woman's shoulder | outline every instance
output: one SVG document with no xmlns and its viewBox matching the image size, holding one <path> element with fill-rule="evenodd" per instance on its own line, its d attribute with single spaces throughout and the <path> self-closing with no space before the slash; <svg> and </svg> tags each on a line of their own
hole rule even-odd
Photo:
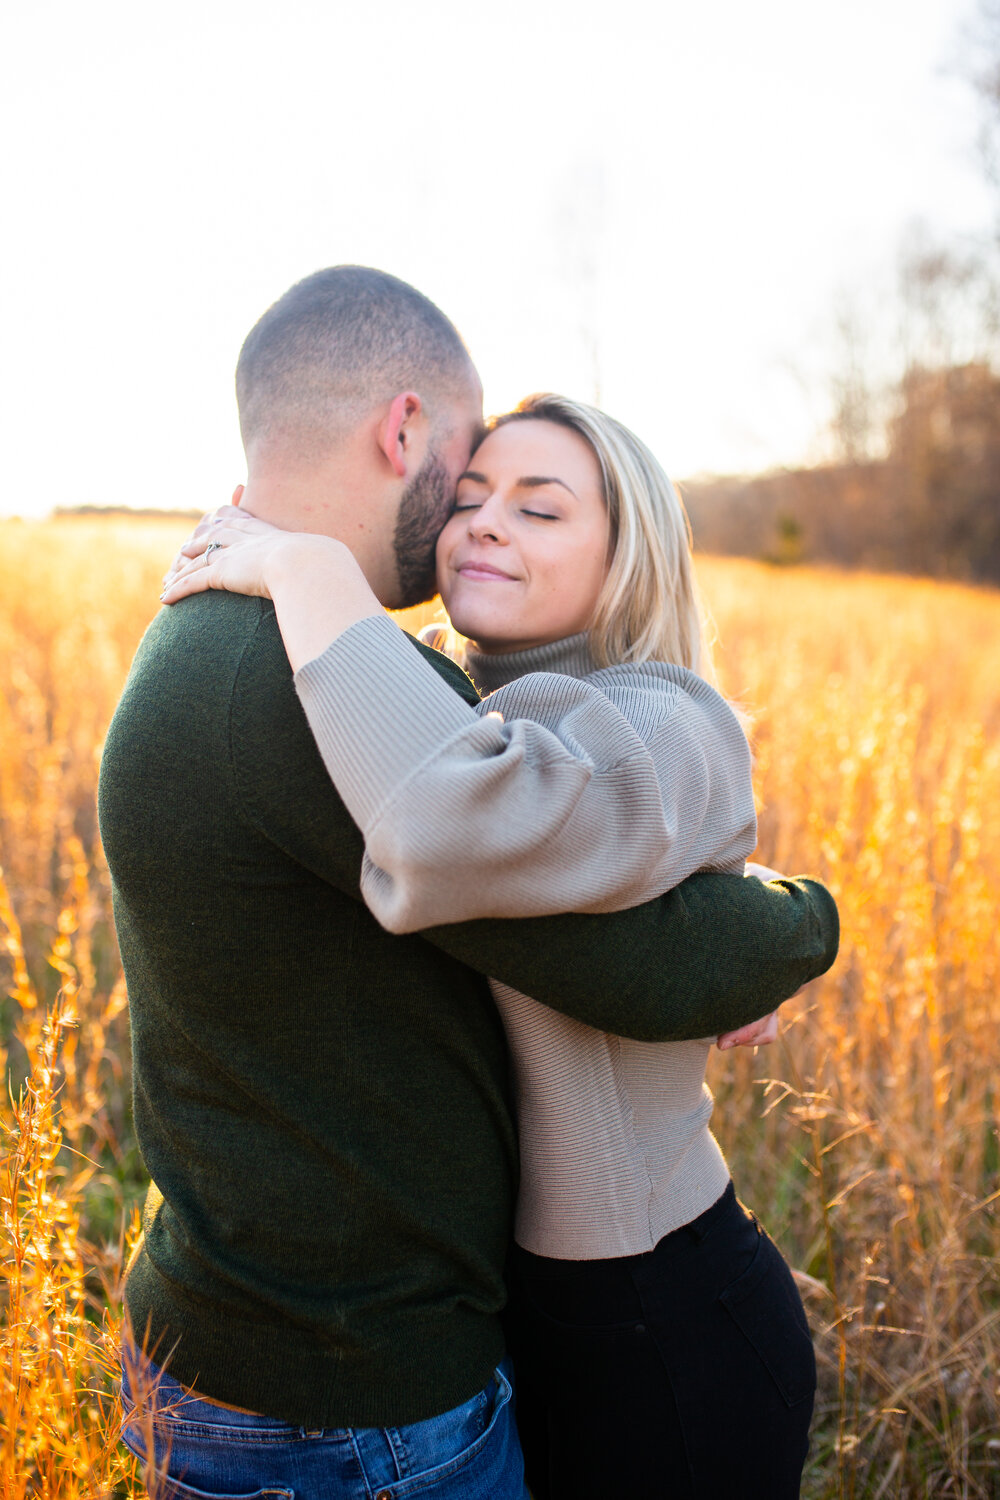
<svg viewBox="0 0 1000 1500">
<path fill-rule="evenodd" d="M 646 660 L 641 662 L 620 663 L 597 669 L 586 677 L 587 682 L 604 691 L 615 689 L 632 689 L 662 694 L 669 699 L 681 694 L 686 694 L 700 699 L 721 697 L 717 689 L 691 669 L 676 663 L 654 660 Z"/>
<path fill-rule="evenodd" d="M 653 660 L 637 663 L 624 663 L 602 668 L 587 676 L 586 682 L 601 692 L 633 721 L 641 716 L 647 731 L 659 721 L 694 711 L 697 716 L 732 721 L 743 736 L 749 732 L 750 719 L 743 706 L 727 699 L 718 688 L 690 669 L 677 663 Z"/>
</svg>

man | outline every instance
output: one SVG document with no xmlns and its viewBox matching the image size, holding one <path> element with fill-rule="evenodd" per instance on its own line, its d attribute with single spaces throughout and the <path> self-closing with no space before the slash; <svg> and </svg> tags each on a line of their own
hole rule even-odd
<svg viewBox="0 0 1000 1500">
<path fill-rule="evenodd" d="M 132 1421 L 125 1435 L 138 1450 L 163 1452 L 178 1493 L 252 1493 L 453 1497 L 524 1494 L 499 1322 L 516 1167 L 503 1034 L 483 976 L 489 974 L 601 1029 L 661 1041 L 716 1033 L 760 1016 L 833 961 L 837 915 L 821 886 L 702 875 L 644 908 L 609 915 L 466 923 L 402 938 L 383 932 L 359 899 L 362 840 L 327 777 L 301 711 L 270 604 L 229 593 L 162 612 L 145 636 L 107 739 L 101 779 L 101 821 L 131 1002 L 136 1131 L 152 1182 L 144 1216 L 144 1243 L 127 1277 L 126 1302 L 134 1337 L 162 1367 L 159 1397 L 176 1403 L 151 1427 Z M 433 543 L 481 425 L 480 383 L 456 331 L 428 300 L 391 276 L 342 266 L 307 278 L 267 311 L 241 352 L 236 384 L 249 471 L 242 506 L 265 521 L 346 541 L 385 606 L 413 604 L 433 590 Z M 474 688 L 448 659 L 415 644 L 459 693 L 474 702 Z M 370 688 L 392 708 L 393 683 L 373 681 Z"/>
</svg>

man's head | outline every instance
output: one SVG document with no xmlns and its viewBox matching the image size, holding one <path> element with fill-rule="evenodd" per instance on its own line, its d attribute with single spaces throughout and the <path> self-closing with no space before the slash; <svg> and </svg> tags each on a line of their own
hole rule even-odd
<svg viewBox="0 0 1000 1500">
<path fill-rule="evenodd" d="M 237 397 L 249 475 L 245 505 L 279 525 L 334 534 L 353 548 L 383 603 L 396 606 L 420 601 L 433 593 L 433 543 L 448 513 L 456 480 L 482 427 L 481 388 L 470 358 L 456 329 L 432 302 L 406 283 L 383 272 L 357 265 L 323 269 L 294 286 L 261 317 L 243 345 L 236 371 Z"/>
</svg>

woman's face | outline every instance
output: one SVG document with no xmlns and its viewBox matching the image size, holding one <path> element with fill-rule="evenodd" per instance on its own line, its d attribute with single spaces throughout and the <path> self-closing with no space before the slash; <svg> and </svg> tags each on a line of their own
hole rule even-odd
<svg viewBox="0 0 1000 1500">
<path fill-rule="evenodd" d="M 455 508 L 437 543 L 437 583 L 454 628 L 487 651 L 518 651 L 576 634 L 588 628 L 607 570 L 610 532 L 598 462 L 588 443 L 578 433 L 548 420 L 532 418 L 511 422 L 492 431 L 474 452 L 467 471 L 458 480 Z"/>
</svg>

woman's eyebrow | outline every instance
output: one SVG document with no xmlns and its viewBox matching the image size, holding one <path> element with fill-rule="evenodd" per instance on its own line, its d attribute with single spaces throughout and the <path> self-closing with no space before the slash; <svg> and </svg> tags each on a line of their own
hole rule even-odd
<svg viewBox="0 0 1000 1500">
<path fill-rule="evenodd" d="M 529 476 L 520 476 L 516 483 L 516 488 L 535 488 L 556 484 L 567 490 L 574 498 L 578 498 L 573 490 L 562 480 L 553 476 Z M 486 476 L 476 471 L 468 470 L 460 475 L 456 483 L 466 479 L 486 486 L 489 482 Z"/>
<path fill-rule="evenodd" d="M 529 488 L 543 487 L 552 484 L 560 485 L 576 498 L 575 492 L 562 480 L 553 476 L 523 476 L 517 481 L 518 487 Z"/>
</svg>

